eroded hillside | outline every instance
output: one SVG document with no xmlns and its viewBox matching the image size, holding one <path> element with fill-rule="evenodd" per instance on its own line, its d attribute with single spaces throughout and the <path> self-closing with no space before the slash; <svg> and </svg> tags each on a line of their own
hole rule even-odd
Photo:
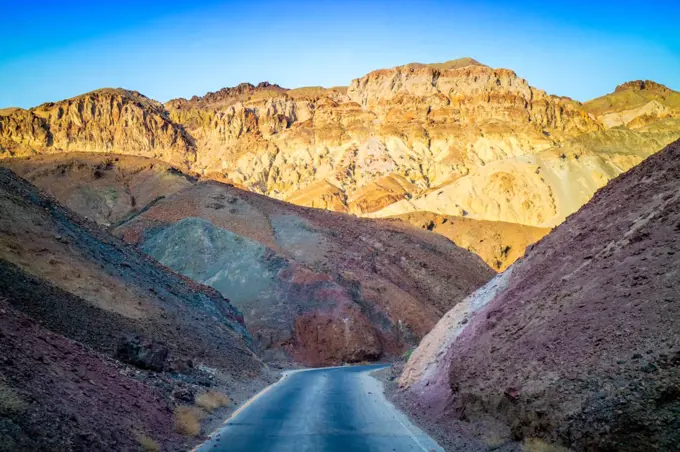
<svg viewBox="0 0 680 452">
<path fill-rule="evenodd" d="M 0 168 L 0 187 L 2 191 L 0 225 L 0 254 L 6 274 L 2 279 L 3 294 L 8 295 L 36 316 L 45 316 L 45 321 L 56 319 L 59 332 L 105 351 L 113 349 L 119 334 L 130 333 L 153 337 L 168 344 L 171 352 L 181 359 L 192 359 L 200 356 L 207 360 L 206 364 L 233 366 L 235 371 L 256 370 L 259 365 L 255 359 L 248 365 L 240 362 L 241 355 L 252 355 L 246 344 L 250 341 L 240 313 L 217 292 L 171 272 L 91 222 L 87 222 L 42 194 L 35 188 L 6 169 Z M 49 296 L 38 296 L 36 290 L 27 290 L 17 282 L 33 278 L 43 280 L 56 290 L 69 293 L 73 307 L 50 310 Z M 80 329 L 79 324 L 85 320 L 99 327 Z M 79 315 L 82 310 L 88 311 L 88 315 Z M 176 334 L 182 330 L 181 339 Z"/>
<path fill-rule="evenodd" d="M 114 228 L 115 233 L 169 267 L 193 279 L 216 288 L 242 311 L 256 347 L 268 360 L 288 362 L 291 358 L 310 364 L 353 362 L 397 355 L 415 344 L 429 331 L 443 313 L 492 276 L 492 272 L 479 258 L 442 237 L 395 220 L 375 220 L 295 206 L 221 183 L 192 179 L 163 163 L 132 156 L 89 154 L 62 154 L 4 161 L 7 165 L 58 198 L 76 212 Z"/>
<path fill-rule="evenodd" d="M 174 273 L 94 223 L 80 217 L 5 168 L 0 168 L 0 321 L 3 325 L 0 335 L 0 384 L 3 446 L 13 450 L 34 450 L 69 445 L 77 450 L 132 450 L 140 447 L 141 436 L 153 439 L 166 450 L 185 450 L 195 441 L 177 434 L 172 409 L 194 401 L 194 396 L 214 385 L 242 399 L 244 387 L 263 387 L 268 380 L 267 368 L 252 350 L 252 338 L 244 326 L 242 314 L 215 290 Z"/>
<path fill-rule="evenodd" d="M 400 354 L 426 334 L 444 312 L 491 277 L 492 272 L 477 256 L 456 246 L 445 238 L 396 222 L 362 219 L 342 214 L 298 207 L 215 182 L 200 182 L 159 202 L 113 231 L 164 264 L 187 276 L 216 288 L 240 309 L 260 351 L 270 359 L 294 359 L 313 365 L 371 360 Z"/>
<path fill-rule="evenodd" d="M 680 254 L 680 142 L 676 142 L 600 190 L 592 200 L 529 250 L 527 256 L 448 312 L 412 355 L 399 381 L 415 404 L 431 408 L 425 414 L 448 429 L 460 422 L 498 422 L 495 432 L 508 432 L 505 440 L 536 438 L 581 450 L 672 450 L 679 444 L 680 326 L 680 297 L 678 293 Z"/>
<path fill-rule="evenodd" d="M 536 242 L 549 233 L 550 229 L 527 226 L 519 224 L 495 221 L 475 220 L 463 217 L 440 215 L 429 212 L 414 212 L 393 217 L 445 236 L 458 246 L 469 250 L 480 256 L 490 267 L 497 271 L 503 271 L 514 262 L 523 256 L 527 247 Z"/>
<path fill-rule="evenodd" d="M 374 71 L 349 83 L 348 87 L 308 87 L 289 90 L 266 82 L 255 85 L 246 83 L 188 99 L 174 99 L 162 105 L 133 91 L 106 89 L 27 110 L 11 109 L 0 111 L 0 156 L 18 156 L 69 151 L 110 152 L 158 158 L 205 177 L 232 183 L 249 190 L 300 205 L 375 217 L 402 216 L 420 225 L 423 212 L 482 221 L 495 221 L 545 229 L 553 228 L 590 199 L 595 191 L 680 136 L 678 92 L 650 81 L 637 81 L 618 86 L 615 92 L 583 104 L 567 98 L 550 95 L 534 87 L 511 70 L 491 68 L 469 58 L 438 64 L 412 64 Z M 494 266 L 495 257 L 482 257 L 496 269 L 507 267 L 512 258 Z M 501 238 L 500 246 L 518 245 L 513 237 Z"/>
<path fill-rule="evenodd" d="M 108 227 L 118 223 L 161 198 L 172 194 L 195 183 L 197 178 L 190 177 L 165 162 L 134 156 L 111 154 L 81 153 L 57 153 L 24 158 L 1 160 L 0 165 L 9 168 L 18 175 L 34 184 L 42 190 L 56 198 L 61 203 L 82 216 Z"/>
</svg>

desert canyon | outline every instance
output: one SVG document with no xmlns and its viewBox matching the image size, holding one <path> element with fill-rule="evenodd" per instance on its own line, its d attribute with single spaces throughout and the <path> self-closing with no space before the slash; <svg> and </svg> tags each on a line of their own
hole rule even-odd
<svg viewBox="0 0 680 452">
<path fill-rule="evenodd" d="M 280 369 L 392 361 L 394 401 L 448 450 L 610 451 L 675 450 L 680 442 L 680 261 L 680 93 L 652 81 L 630 81 L 599 97 L 583 103 L 536 89 L 510 69 L 492 68 L 468 57 L 435 64 L 413 63 L 371 72 L 339 87 L 284 88 L 268 82 L 250 83 L 162 103 L 125 88 L 106 88 L 28 109 L 0 109 L 0 276 L 0 450 L 185 450 L 195 446 L 239 404 L 276 380 Z"/>
</svg>

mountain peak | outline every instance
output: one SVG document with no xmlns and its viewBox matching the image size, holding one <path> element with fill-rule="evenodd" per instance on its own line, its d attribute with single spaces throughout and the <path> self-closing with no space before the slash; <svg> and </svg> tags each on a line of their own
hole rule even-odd
<svg viewBox="0 0 680 452">
<path fill-rule="evenodd" d="M 671 89 L 662 84 L 649 80 L 633 80 L 635 81 L 630 81 L 617 86 L 614 92 L 619 92 L 628 90 L 641 91 L 646 90 L 668 92 L 672 91 Z"/>
<path fill-rule="evenodd" d="M 193 103 L 210 104 L 229 104 L 247 97 L 258 92 L 267 91 L 284 92 L 289 90 L 281 87 L 277 84 L 273 84 L 267 81 L 263 81 L 255 85 L 247 82 L 241 83 L 233 87 L 226 87 L 214 92 L 209 92 L 202 96 L 193 96 L 189 101 Z"/>
<path fill-rule="evenodd" d="M 117 88 L 105 87 L 84 93 L 64 100 L 47 102 L 32 108 L 29 110 L 35 112 L 52 108 L 56 105 L 67 104 L 71 102 L 88 99 L 93 102 L 98 102 L 98 99 L 120 98 L 139 103 L 144 106 L 157 109 L 160 105 L 157 101 L 152 99 L 137 91 L 121 88 Z"/>
<path fill-rule="evenodd" d="M 652 101 L 656 107 L 646 107 L 656 109 L 663 106 L 657 113 L 666 114 L 667 108 L 677 112 L 680 108 L 680 93 L 671 89 L 664 85 L 650 80 L 635 80 L 618 85 L 614 92 L 584 103 L 585 110 L 597 116 L 643 108 Z M 627 119 L 622 123 L 626 124 L 634 118 L 629 113 Z M 651 112 L 640 110 L 639 114 L 648 116 Z M 621 125 L 620 117 L 610 124 Z"/>
</svg>

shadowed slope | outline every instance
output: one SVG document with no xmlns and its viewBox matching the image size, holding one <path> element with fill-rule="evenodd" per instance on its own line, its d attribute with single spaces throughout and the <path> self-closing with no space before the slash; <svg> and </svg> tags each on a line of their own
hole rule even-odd
<svg viewBox="0 0 680 452">
<path fill-rule="evenodd" d="M 0 296 L 6 295 L 18 308 L 43 321 L 57 332 L 81 341 L 105 353 L 112 353 L 121 334 L 130 333 L 165 342 L 173 358 L 202 361 L 210 365 L 223 367 L 237 374 L 256 373 L 261 365 L 248 348 L 249 337 L 240 314 L 217 292 L 171 272 L 94 224 L 83 220 L 5 168 L 0 168 L 0 257 L 2 276 L 0 284 Z"/>
<path fill-rule="evenodd" d="M 16 303 L 11 297 L 9 302 L 0 298 L 0 427 L 0 451 L 17 452 L 33 452 L 39 450 L 139 450 L 139 435 L 146 435 L 168 451 L 184 450 L 181 437 L 174 430 L 171 412 L 159 392 L 127 375 L 124 366 L 78 343 L 50 331 L 39 322 L 19 312 L 12 306 Z M 83 319 L 83 329 L 89 327 L 87 319 Z"/>
</svg>

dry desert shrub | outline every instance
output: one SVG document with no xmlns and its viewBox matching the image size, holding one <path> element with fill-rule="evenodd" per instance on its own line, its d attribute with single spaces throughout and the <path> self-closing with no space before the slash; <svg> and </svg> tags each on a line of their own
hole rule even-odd
<svg viewBox="0 0 680 452">
<path fill-rule="evenodd" d="M 570 449 L 560 445 L 547 443 L 537 438 L 527 438 L 522 445 L 522 452 L 570 452 Z"/>
<path fill-rule="evenodd" d="M 224 407 L 229 405 L 231 401 L 228 396 L 223 393 L 216 391 L 211 391 L 201 394 L 196 397 L 196 405 L 200 407 L 209 412 L 211 412 L 220 407 Z"/>
<path fill-rule="evenodd" d="M 483 435 L 483 440 L 488 447 L 492 450 L 500 447 L 508 442 L 507 436 L 493 430 L 490 430 Z"/>
<path fill-rule="evenodd" d="M 0 414 L 5 415 L 17 414 L 25 409 L 26 405 L 25 401 L 10 387 L 1 380 L 0 381 Z"/>
<path fill-rule="evenodd" d="M 201 430 L 200 422 L 205 416 L 205 412 L 199 408 L 185 405 L 181 405 L 174 409 L 175 427 L 176 431 L 181 434 L 191 436 L 197 436 Z"/>
<path fill-rule="evenodd" d="M 160 445 L 152 438 L 144 433 L 139 431 L 135 431 L 134 434 L 141 448 L 145 452 L 160 452 Z"/>
</svg>

